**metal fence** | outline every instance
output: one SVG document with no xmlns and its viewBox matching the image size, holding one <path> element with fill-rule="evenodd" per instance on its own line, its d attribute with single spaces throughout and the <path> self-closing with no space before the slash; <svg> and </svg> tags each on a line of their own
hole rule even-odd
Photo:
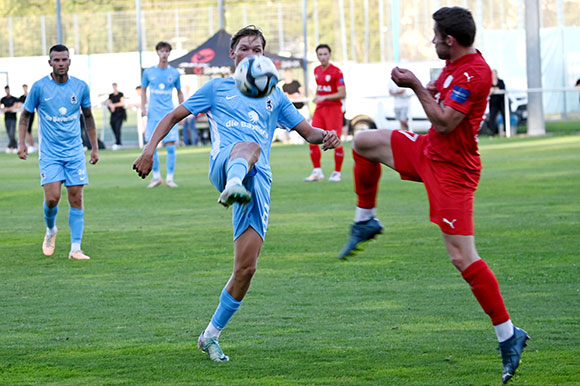
<svg viewBox="0 0 580 386">
<path fill-rule="evenodd" d="M 479 29 L 524 29 L 524 0 L 307 0 L 306 5 L 307 41 L 309 53 L 321 41 L 332 45 L 336 60 L 365 62 L 432 59 L 434 54 L 430 42 L 432 31 L 431 14 L 441 6 L 459 5 L 471 9 Z M 260 25 L 268 38 L 270 52 L 286 51 L 295 56 L 302 56 L 304 51 L 302 0 L 252 0 L 240 1 L 230 0 L 226 4 L 224 17 L 227 31 L 232 32 L 247 24 Z M 136 10 L 101 13 L 67 14 L 62 15 L 63 42 L 77 54 L 115 53 L 138 51 Z M 170 41 L 178 48 L 194 48 L 219 29 L 219 11 L 217 6 L 184 7 L 183 3 L 177 3 L 173 9 L 170 5 L 162 10 L 142 10 L 142 48 L 149 51 L 159 39 Z M 48 48 L 57 42 L 57 23 L 55 14 L 38 16 L 0 17 L 0 57 L 47 55 Z M 542 27 L 580 25 L 580 3 L 576 0 L 541 0 Z"/>
</svg>

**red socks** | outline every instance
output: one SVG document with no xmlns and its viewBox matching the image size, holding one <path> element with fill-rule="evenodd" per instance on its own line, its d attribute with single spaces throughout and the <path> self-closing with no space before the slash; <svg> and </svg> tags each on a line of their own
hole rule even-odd
<svg viewBox="0 0 580 386">
<path fill-rule="evenodd" d="M 473 293 L 483 309 L 485 313 L 489 315 L 494 326 L 505 322 L 509 320 L 509 315 L 506 309 L 500 292 L 499 285 L 495 276 L 484 260 L 478 260 L 467 267 L 462 273 L 463 278 L 470 286 Z"/>
<path fill-rule="evenodd" d="M 309 147 L 310 151 L 310 155 L 313 165 L 314 168 L 321 168 L 321 162 L 320 164 L 321 158 L 321 151 L 318 145 L 310 144 Z"/>
<path fill-rule="evenodd" d="M 335 170 L 335 171 L 340 172 L 341 172 L 341 168 L 343 163 L 344 157 L 344 152 L 343 145 L 339 147 L 335 148 L 334 152 Z"/>
<path fill-rule="evenodd" d="M 358 198 L 357 207 L 367 209 L 371 209 L 376 207 L 376 199 L 378 191 L 378 186 L 381 174 L 381 167 L 380 163 L 371 161 L 353 150 L 353 157 L 355 162 L 354 169 L 354 173 L 355 191 Z"/>
<path fill-rule="evenodd" d="M 310 155 L 312 162 L 314 168 L 321 168 L 321 151 L 318 145 L 309 144 Z M 343 163 L 344 157 L 344 150 L 342 146 L 339 147 L 334 150 L 335 171 L 340 172 Z"/>
</svg>

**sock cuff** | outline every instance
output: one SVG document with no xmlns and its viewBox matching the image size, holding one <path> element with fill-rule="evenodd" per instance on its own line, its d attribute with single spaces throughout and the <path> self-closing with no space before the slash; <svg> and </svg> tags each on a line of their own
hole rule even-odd
<svg viewBox="0 0 580 386">
<path fill-rule="evenodd" d="M 224 288 L 220 296 L 220 301 L 222 305 L 223 306 L 229 311 L 236 311 L 240 306 L 242 302 L 235 299 L 229 294 L 225 288 Z"/>
<path fill-rule="evenodd" d="M 490 269 L 486 263 L 483 259 L 481 259 L 471 264 L 461 273 L 464 279 L 467 280 L 472 277 L 476 275 L 480 272 L 486 269 Z"/>
<path fill-rule="evenodd" d="M 71 207 L 69 209 L 69 213 L 72 215 L 83 215 L 84 213 L 84 209 L 80 209 Z"/>
<path fill-rule="evenodd" d="M 43 201 L 43 208 L 46 213 L 46 211 L 50 212 L 54 212 L 58 211 L 58 205 L 52 208 L 50 208 L 45 204 L 47 203 Z"/>
<path fill-rule="evenodd" d="M 227 168 L 228 170 L 232 167 L 236 165 L 242 165 L 246 168 L 246 172 L 248 170 L 249 166 L 249 165 L 246 159 L 239 157 L 241 158 L 237 158 L 230 160 L 229 160 Z"/>
<path fill-rule="evenodd" d="M 175 152 L 176 148 L 176 147 L 175 143 L 174 145 L 167 145 L 166 147 L 166 151 L 169 152 L 173 152 L 171 153 Z"/>
</svg>

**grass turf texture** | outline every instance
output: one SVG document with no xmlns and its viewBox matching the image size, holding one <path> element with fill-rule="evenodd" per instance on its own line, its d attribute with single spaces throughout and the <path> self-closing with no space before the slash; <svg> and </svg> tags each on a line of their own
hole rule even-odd
<svg viewBox="0 0 580 386">
<path fill-rule="evenodd" d="M 395 173 L 384 167 L 378 204 L 379 217 L 387 227 L 386 234 L 368 244 L 365 252 L 343 263 L 335 257 L 346 240 L 355 202 L 350 144 L 345 144 L 346 157 L 342 183 L 303 183 L 311 168 L 306 146 L 275 146 L 272 151 L 273 187 L 269 230 L 252 286 L 243 304 L 222 335 L 220 343 L 232 361 L 225 364 L 212 363 L 195 346 L 198 335 L 208 323 L 232 269 L 231 212 L 216 204 L 218 194 L 207 179 L 208 148 L 179 148 L 176 180 L 180 187 L 148 189 L 130 168 L 138 150 L 102 151 L 100 164 L 88 167 L 91 184 L 85 189 L 85 230 L 83 249 L 93 259 L 88 262 L 69 261 L 68 206 L 64 190 L 57 222 L 60 230 L 55 255 L 47 259 L 41 252 L 44 224 L 36 154 L 25 162 L 12 155 L 0 154 L 0 305 L 0 385 L 36 384 L 245 385 L 484 385 L 501 383 L 501 361 L 493 328 L 463 280 L 449 262 L 437 225 L 429 223 L 426 196 L 422 184 L 400 181 Z M 513 384 L 546 385 L 580 384 L 579 242 L 580 136 L 480 140 L 484 167 L 475 205 L 476 240 L 478 249 L 498 277 L 511 318 L 533 336 Z M 333 153 L 323 154 L 323 168 L 328 178 L 333 166 Z M 160 151 L 163 166 L 166 151 Z"/>
</svg>

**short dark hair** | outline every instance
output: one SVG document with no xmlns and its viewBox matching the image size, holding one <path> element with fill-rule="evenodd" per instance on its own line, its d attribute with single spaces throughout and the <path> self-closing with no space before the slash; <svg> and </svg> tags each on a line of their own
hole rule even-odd
<svg viewBox="0 0 580 386">
<path fill-rule="evenodd" d="M 4 88 L 5 90 L 10 88 L 7 84 Z"/>
<path fill-rule="evenodd" d="M 266 44 L 266 40 L 261 29 L 254 25 L 248 25 L 237 32 L 231 37 L 230 46 L 230 50 L 234 51 L 240 39 L 244 37 L 249 36 L 259 37 L 262 42 L 262 47 L 265 51 Z"/>
<path fill-rule="evenodd" d="M 168 48 L 170 52 L 172 49 L 172 48 L 171 44 L 165 41 L 161 41 L 157 43 L 155 47 L 155 50 L 158 51 L 163 48 Z"/>
<path fill-rule="evenodd" d="M 323 44 L 325 43 L 321 44 L 320 44 L 316 47 L 315 52 L 317 53 L 319 49 L 324 48 L 328 49 L 328 50 L 330 54 L 332 52 L 331 47 L 327 44 Z"/>
<path fill-rule="evenodd" d="M 449 35 L 454 37 L 461 46 L 470 47 L 474 42 L 476 31 L 475 23 L 471 12 L 467 9 L 455 6 L 456 7 L 444 7 L 438 10 L 433 14 L 433 18 L 437 25 L 438 31 L 445 37 Z"/>
<path fill-rule="evenodd" d="M 68 48 L 64 45 L 60 44 L 55 44 L 57 45 L 52 46 L 49 51 L 49 56 L 53 51 L 56 52 L 69 52 Z"/>
</svg>

